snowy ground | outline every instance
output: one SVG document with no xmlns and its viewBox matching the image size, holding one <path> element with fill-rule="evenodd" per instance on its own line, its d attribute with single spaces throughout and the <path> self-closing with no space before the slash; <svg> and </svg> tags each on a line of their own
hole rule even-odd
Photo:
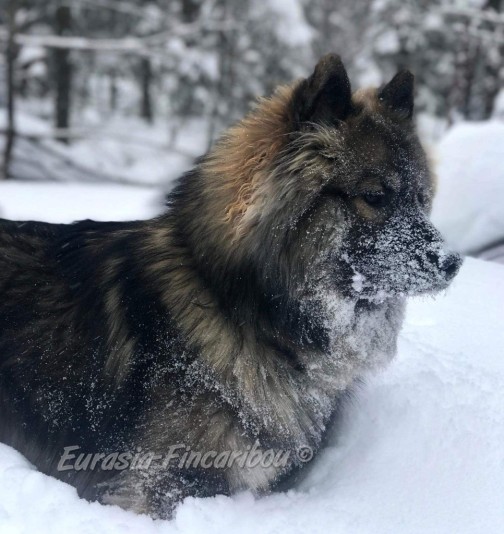
<svg viewBox="0 0 504 534">
<path fill-rule="evenodd" d="M 80 500 L 72 487 L 36 472 L 19 453 L 0 443 L 0 533 L 7 534 L 24 532 L 88 534 L 93 533 L 281 533 L 433 533 L 492 533 L 500 531 L 504 522 L 504 420 L 501 413 L 504 405 L 504 321 L 502 311 L 504 299 L 504 266 L 468 259 L 448 293 L 437 298 L 411 302 L 400 340 L 398 357 L 386 371 L 368 381 L 355 404 L 349 407 L 341 433 L 333 436 L 327 449 L 320 455 L 310 476 L 301 486 L 288 493 L 254 499 L 250 494 L 201 500 L 189 499 L 179 509 L 173 522 L 159 522 L 118 509 Z M 0 183 L 0 212 L 8 218 L 35 219 L 66 222 L 83 217 L 122 219 L 148 217 L 160 211 L 161 190 L 119 186 Z"/>
</svg>

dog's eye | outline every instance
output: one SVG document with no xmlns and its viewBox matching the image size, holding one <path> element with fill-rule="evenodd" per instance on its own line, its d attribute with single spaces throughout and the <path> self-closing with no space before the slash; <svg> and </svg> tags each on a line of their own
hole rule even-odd
<svg viewBox="0 0 504 534">
<path fill-rule="evenodd" d="M 361 195 L 361 197 L 366 203 L 374 208 L 381 208 L 387 205 L 390 199 L 390 195 L 383 191 L 378 191 L 376 192 L 368 192 Z"/>
</svg>

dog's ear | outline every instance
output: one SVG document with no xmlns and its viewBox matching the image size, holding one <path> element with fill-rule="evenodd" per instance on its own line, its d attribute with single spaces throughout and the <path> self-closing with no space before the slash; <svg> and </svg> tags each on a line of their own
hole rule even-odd
<svg viewBox="0 0 504 534">
<path fill-rule="evenodd" d="M 298 126 L 305 122 L 334 124 L 345 119 L 352 110 L 350 82 L 347 73 L 339 56 L 335 54 L 327 54 L 318 62 L 312 75 L 302 81 L 295 91 L 292 102 L 294 121 Z"/>
<path fill-rule="evenodd" d="M 401 70 L 394 76 L 392 80 L 379 91 L 378 98 L 401 117 L 410 119 L 413 115 L 414 101 L 414 77 L 412 73 L 407 70 Z"/>
</svg>

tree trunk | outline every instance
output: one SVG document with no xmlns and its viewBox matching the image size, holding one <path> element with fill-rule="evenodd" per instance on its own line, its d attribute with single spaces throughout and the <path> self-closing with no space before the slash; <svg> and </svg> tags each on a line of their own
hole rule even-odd
<svg viewBox="0 0 504 534">
<path fill-rule="evenodd" d="M 115 112 L 117 109 L 118 97 L 117 74 L 116 70 L 112 69 L 109 74 L 109 108 L 111 112 Z"/>
<path fill-rule="evenodd" d="M 153 121 L 153 112 L 151 92 L 152 78 L 153 78 L 151 62 L 149 58 L 142 58 L 141 63 L 141 73 L 140 71 L 142 95 L 141 108 L 141 117 L 150 123 Z"/>
<path fill-rule="evenodd" d="M 55 87 L 56 91 L 55 114 L 55 127 L 58 129 L 67 129 L 70 124 L 72 77 L 72 66 L 69 49 L 55 49 L 53 53 L 55 70 Z M 55 34 L 63 36 L 69 34 L 71 29 L 72 21 L 70 8 L 65 5 L 61 5 L 56 9 L 55 18 Z M 68 144 L 68 138 L 60 138 L 59 140 Z"/>
<path fill-rule="evenodd" d="M 462 112 L 465 120 L 472 120 L 478 117 L 473 116 L 472 104 L 472 100 L 475 89 L 475 85 L 477 81 L 476 72 L 478 66 L 479 54 L 479 42 L 474 43 L 470 43 L 470 47 L 468 51 L 464 77 L 465 83 L 462 106 Z"/>
<path fill-rule="evenodd" d="M 458 43 L 458 50 L 455 51 L 454 66 L 455 67 L 454 78 L 449 100 L 449 116 L 448 121 L 451 126 L 455 119 L 460 117 L 467 118 L 468 106 L 471 94 L 470 72 L 471 56 L 471 38 L 469 32 L 469 27 L 470 21 L 466 21 Z"/>
<path fill-rule="evenodd" d="M 201 2 L 197 0 L 182 0 L 182 18 L 183 22 L 188 23 L 194 22 L 197 18 L 199 14 L 200 6 Z"/>
<path fill-rule="evenodd" d="M 6 82 L 7 104 L 7 123 L 4 153 L 2 171 L 0 178 L 7 179 L 10 175 L 10 166 L 15 138 L 15 63 L 17 52 L 15 44 L 15 34 L 16 30 L 15 21 L 15 17 L 18 5 L 16 0 L 10 0 L 7 9 L 8 39 L 6 50 Z"/>
<path fill-rule="evenodd" d="M 495 54 L 487 53 L 486 62 L 484 68 L 484 80 L 483 111 L 482 119 L 486 119 L 490 118 L 493 112 L 495 101 L 502 85 L 501 72 L 501 65 L 504 54 L 504 45 L 495 45 L 497 49 Z M 488 0 L 483 7 L 484 10 L 492 10 L 497 13 L 501 13 L 503 9 L 504 0 Z M 494 27 L 494 32 L 498 33 L 497 27 Z"/>
</svg>

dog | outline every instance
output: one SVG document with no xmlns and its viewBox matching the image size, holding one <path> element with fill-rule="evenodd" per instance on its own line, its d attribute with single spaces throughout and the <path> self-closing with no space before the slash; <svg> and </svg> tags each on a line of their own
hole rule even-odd
<svg viewBox="0 0 504 534">
<path fill-rule="evenodd" d="M 448 250 L 428 218 L 435 186 L 429 163 L 415 132 L 413 117 L 413 75 L 402 70 L 384 87 L 353 91 L 339 55 L 323 56 L 310 77 L 279 88 L 270 98 L 261 99 L 247 117 L 229 129 L 178 183 L 168 198 L 167 212 L 152 220 L 128 222 L 82 221 L 68 225 L 1 220 L 0 227 L 0 440 L 18 449 L 43 472 L 75 485 L 81 497 L 162 518 L 171 517 L 178 502 L 187 496 L 201 497 L 247 490 L 263 495 L 301 473 L 307 456 L 315 455 L 344 401 L 361 380 L 393 359 L 407 297 L 445 290 L 460 268 L 461 258 Z M 282 462 L 246 464 L 242 456 L 253 452 L 263 458 L 273 452 Z M 151 458 L 169 452 L 170 462 L 139 462 L 145 452 Z"/>
</svg>

